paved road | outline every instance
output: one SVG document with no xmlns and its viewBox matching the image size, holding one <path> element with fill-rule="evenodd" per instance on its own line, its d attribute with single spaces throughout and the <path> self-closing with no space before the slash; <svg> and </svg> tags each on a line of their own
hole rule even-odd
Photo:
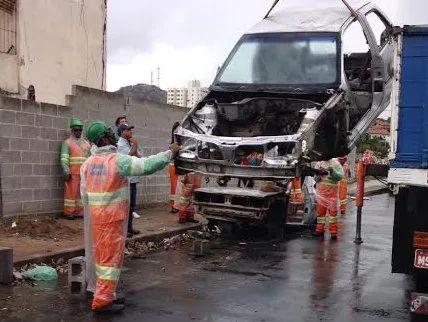
<svg viewBox="0 0 428 322">
<path fill-rule="evenodd" d="M 15 321 L 220 321 L 386 321 L 409 321 L 407 306 L 408 293 L 412 286 L 411 280 L 404 276 L 390 274 L 390 264 L 394 201 L 387 195 L 378 195 L 365 202 L 363 225 L 363 246 L 354 246 L 355 208 L 351 208 L 349 214 L 341 218 L 341 229 L 338 242 L 315 240 L 306 233 L 291 234 L 286 242 L 276 244 L 269 242 L 252 242 L 243 248 L 236 244 L 216 243 L 212 255 L 198 259 L 189 258 L 186 248 L 151 255 L 145 259 L 128 260 L 126 264 L 128 270 L 123 275 L 123 283 L 127 296 L 127 310 L 122 315 L 112 318 L 93 316 L 84 300 L 70 297 L 63 286 L 52 287 L 40 285 L 33 287 L 0 288 L 0 320 Z"/>
</svg>

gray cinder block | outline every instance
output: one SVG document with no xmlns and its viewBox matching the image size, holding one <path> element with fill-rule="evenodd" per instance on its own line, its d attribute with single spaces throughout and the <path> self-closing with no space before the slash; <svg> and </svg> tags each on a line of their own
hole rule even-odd
<svg viewBox="0 0 428 322">
<path fill-rule="evenodd" d="M 8 284 L 12 282 L 13 282 L 14 277 L 13 276 L 13 249 L 11 248 L 0 247 L 0 284 Z"/>
</svg>

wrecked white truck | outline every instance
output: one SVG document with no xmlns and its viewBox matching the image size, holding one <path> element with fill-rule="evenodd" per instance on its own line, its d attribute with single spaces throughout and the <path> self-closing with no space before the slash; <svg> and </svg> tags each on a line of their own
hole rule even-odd
<svg viewBox="0 0 428 322">
<path fill-rule="evenodd" d="M 219 182 L 224 186 L 230 178 L 245 178 L 283 182 L 300 175 L 310 168 L 311 162 L 348 154 L 360 136 L 389 104 L 393 74 L 394 40 L 394 26 L 378 7 L 370 3 L 354 9 L 337 1 L 336 6 L 319 8 L 309 7 L 273 11 L 276 1 L 263 20 L 242 36 L 220 69 L 207 95 L 196 106 L 191 109 L 174 133 L 176 141 L 183 145 L 175 161 L 178 174 L 193 171 L 220 178 Z M 223 206 L 223 215 L 216 214 L 224 219 L 251 218 L 260 220 L 260 216 L 243 215 L 228 213 Z M 364 50 L 351 50 L 359 46 L 353 32 L 360 32 Z M 345 52 L 344 43 L 345 35 L 350 39 L 351 52 Z M 253 163 L 244 162 L 252 154 L 257 161 Z M 221 188 L 221 196 L 235 195 Z M 209 213 L 200 207 L 201 213 L 208 217 Z M 224 204 L 224 198 L 218 198 L 220 204 Z M 243 189 L 238 194 L 246 194 Z"/>
</svg>

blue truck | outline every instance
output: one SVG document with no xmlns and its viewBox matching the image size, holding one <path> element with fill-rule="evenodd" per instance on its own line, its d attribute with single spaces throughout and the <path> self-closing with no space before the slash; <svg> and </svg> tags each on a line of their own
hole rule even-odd
<svg viewBox="0 0 428 322">
<path fill-rule="evenodd" d="M 388 174 L 388 182 L 396 196 L 395 201 L 392 256 L 392 272 L 408 274 L 414 276 L 416 288 L 415 292 L 411 293 L 411 312 L 424 314 L 428 314 L 428 168 L 428 25 L 426 26 L 404 26 L 398 37 L 395 52 L 395 65 L 396 76 L 394 81 L 391 102 L 391 141 L 390 168 Z"/>
</svg>

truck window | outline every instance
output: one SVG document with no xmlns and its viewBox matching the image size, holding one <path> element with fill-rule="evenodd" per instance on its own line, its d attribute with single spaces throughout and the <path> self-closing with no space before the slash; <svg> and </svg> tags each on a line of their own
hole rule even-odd
<svg viewBox="0 0 428 322">
<path fill-rule="evenodd" d="M 376 11 L 372 11 L 366 15 L 366 18 L 375 36 L 376 41 L 378 46 L 381 47 L 384 45 L 385 39 L 385 32 L 387 29 L 387 24 L 385 24 Z"/>
<path fill-rule="evenodd" d="M 370 61 L 371 55 L 367 41 L 359 22 L 354 22 L 346 29 L 343 35 L 343 39 L 344 67 L 345 74 L 352 91 L 371 91 L 371 86 Z"/>
</svg>

